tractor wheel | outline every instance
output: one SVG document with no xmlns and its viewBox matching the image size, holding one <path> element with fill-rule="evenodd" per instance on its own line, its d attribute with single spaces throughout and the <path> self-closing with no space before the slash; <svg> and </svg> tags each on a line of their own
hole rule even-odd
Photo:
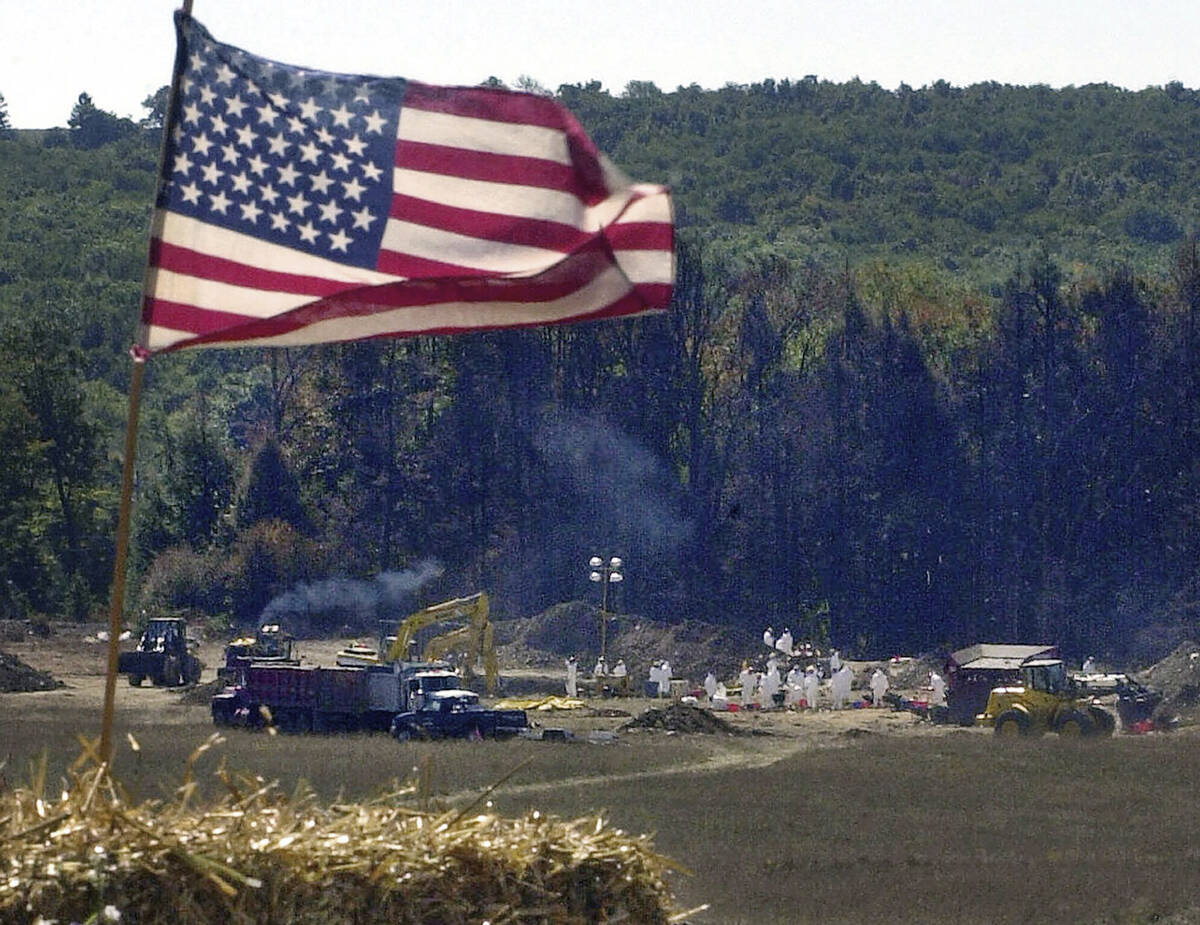
<svg viewBox="0 0 1200 925">
<path fill-rule="evenodd" d="M 194 685 L 200 682 L 203 666 L 199 659 L 192 655 L 188 655 L 184 662 L 182 677 L 182 683 L 188 685 Z"/>
<path fill-rule="evenodd" d="M 1025 713 L 1015 710 L 1009 710 L 1000 714 L 993 723 L 996 736 L 1009 737 L 1029 736 L 1030 732 L 1030 723 L 1029 718 Z"/>
<path fill-rule="evenodd" d="M 411 730 L 407 727 L 393 727 L 392 731 L 392 735 L 397 741 L 406 742 L 412 738 Z"/>
<path fill-rule="evenodd" d="M 166 656 L 163 660 L 160 674 L 154 678 L 154 683 L 158 686 L 177 686 L 179 677 L 179 667 L 178 660 L 173 656 Z"/>
<path fill-rule="evenodd" d="M 1110 736 L 1114 733 L 1116 724 L 1113 716 L 1107 711 L 1099 707 L 1094 706 L 1089 708 L 1088 713 L 1095 726 L 1095 734 L 1102 736 Z"/>
<path fill-rule="evenodd" d="M 1058 724 L 1057 731 L 1061 738 L 1075 738 L 1089 736 L 1095 732 L 1095 724 L 1089 716 L 1077 710 L 1072 710 L 1062 716 Z"/>
<path fill-rule="evenodd" d="M 144 680 L 144 676 L 137 674 L 130 674 L 128 677 L 129 684 L 134 687 L 140 687 Z"/>
</svg>

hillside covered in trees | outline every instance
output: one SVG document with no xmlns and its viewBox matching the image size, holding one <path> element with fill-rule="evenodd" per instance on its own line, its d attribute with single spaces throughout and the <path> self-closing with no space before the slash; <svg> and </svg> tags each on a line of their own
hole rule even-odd
<svg viewBox="0 0 1200 925">
<path fill-rule="evenodd" d="M 1200 252 L 1196 237 L 1200 94 L 1175 84 L 1134 93 L 1103 85 L 1057 90 L 989 84 L 898 89 L 806 79 L 708 91 L 633 83 L 618 97 L 591 85 L 558 88 L 600 146 L 632 177 L 673 185 L 679 218 L 679 288 L 669 314 L 625 323 L 276 351 L 196 351 L 150 361 L 141 423 L 129 616 L 168 607 L 247 624 L 288 591 L 334 625 L 398 604 L 379 589 L 423 584 L 422 601 L 486 587 L 505 617 L 588 595 L 587 557 L 621 555 L 627 566 L 616 609 L 656 619 L 786 625 L 874 655 L 989 639 L 1059 642 L 1068 650 L 1147 656 L 1194 627 L 1200 612 Z M 3 613 L 89 616 L 107 601 L 128 380 L 163 102 L 158 94 L 141 125 L 114 117 L 82 95 L 62 130 L 0 133 L 0 559 Z"/>
</svg>

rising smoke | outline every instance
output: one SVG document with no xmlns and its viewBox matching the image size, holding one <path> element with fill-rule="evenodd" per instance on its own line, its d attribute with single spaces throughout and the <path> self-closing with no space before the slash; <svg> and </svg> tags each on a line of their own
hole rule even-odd
<svg viewBox="0 0 1200 925">
<path fill-rule="evenodd" d="M 346 626 L 356 632 L 375 632 L 380 621 L 396 621 L 416 609 L 416 596 L 422 587 L 442 574 L 443 566 L 432 560 L 426 560 L 407 570 L 382 573 L 369 580 L 334 578 L 311 583 L 303 583 L 275 598 L 264 608 L 260 623 L 281 622 L 295 635 L 304 636 L 340 630 Z"/>
</svg>

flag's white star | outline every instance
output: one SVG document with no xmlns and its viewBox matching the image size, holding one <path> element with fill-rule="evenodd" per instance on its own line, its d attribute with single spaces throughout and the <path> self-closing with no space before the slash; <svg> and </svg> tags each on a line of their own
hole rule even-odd
<svg viewBox="0 0 1200 925">
<path fill-rule="evenodd" d="M 231 175 L 231 182 L 236 193 L 246 194 L 252 183 L 252 182 L 245 172 Z"/>
<path fill-rule="evenodd" d="M 206 133 L 202 132 L 193 138 L 193 148 L 196 153 L 206 156 L 213 143 L 210 139 L 208 139 Z"/>
<path fill-rule="evenodd" d="M 269 153 L 276 156 L 283 156 L 290 144 L 280 133 L 275 135 L 268 136 L 267 140 L 269 148 Z"/>
<path fill-rule="evenodd" d="M 312 189 L 323 194 L 327 194 L 329 186 L 334 182 L 323 169 L 319 174 L 311 176 L 310 180 Z"/>
<path fill-rule="evenodd" d="M 183 108 L 183 117 L 182 122 L 185 124 L 189 123 L 197 124 L 200 117 L 200 111 L 198 106 L 194 103 L 190 103 Z"/>
<path fill-rule="evenodd" d="M 334 168 L 343 172 L 347 172 L 351 163 L 351 159 L 345 154 L 341 152 L 331 152 L 330 157 Z"/>
<path fill-rule="evenodd" d="M 225 214 L 227 209 L 231 202 L 221 190 L 214 194 L 210 194 L 210 208 L 215 211 Z"/>
<path fill-rule="evenodd" d="M 308 100 L 300 104 L 301 117 L 308 121 L 314 121 L 321 109 L 319 105 L 312 96 Z"/>
<path fill-rule="evenodd" d="M 206 85 L 200 89 L 201 101 L 206 105 L 211 106 L 216 98 L 216 93 L 210 86 Z"/>
<path fill-rule="evenodd" d="M 262 177 L 265 175 L 265 171 L 269 165 L 261 156 L 256 153 L 247 160 L 249 170 L 257 176 Z"/>
<path fill-rule="evenodd" d="M 323 81 L 324 95 L 331 97 L 336 97 L 340 89 L 340 83 L 335 77 L 328 77 Z"/>
<path fill-rule="evenodd" d="M 354 103 L 361 102 L 369 104 L 370 100 L 368 93 L 368 87 L 365 83 L 357 87 L 352 102 Z"/>
<path fill-rule="evenodd" d="M 302 193 L 298 192 L 296 194 L 286 198 L 289 204 L 288 211 L 295 214 L 303 216 L 309 205 L 308 201 Z"/>
<path fill-rule="evenodd" d="M 329 235 L 330 239 L 330 250 L 339 250 L 346 254 L 347 251 L 347 245 L 353 240 L 340 229 L 338 229 Z"/>
<path fill-rule="evenodd" d="M 294 133 L 303 136 L 307 127 L 304 121 L 299 117 L 291 114 L 287 119 L 289 130 Z"/>
<path fill-rule="evenodd" d="M 204 180 L 211 185 L 217 185 L 224 174 L 215 163 L 211 162 L 204 165 L 202 169 L 204 176 Z"/>
<path fill-rule="evenodd" d="M 228 124 L 222 116 L 214 114 L 210 118 L 212 129 L 215 134 L 222 135 L 226 134 L 228 130 Z"/>
<path fill-rule="evenodd" d="M 255 107 L 255 108 L 264 127 L 272 126 L 278 117 L 276 110 L 270 103 L 265 102 Z"/>
<path fill-rule="evenodd" d="M 333 120 L 333 124 L 348 129 L 350 126 L 350 120 L 354 114 L 347 109 L 345 103 L 340 103 L 338 110 L 331 110 L 330 114 Z"/>
<path fill-rule="evenodd" d="M 257 204 L 252 201 L 239 204 L 242 214 L 242 218 L 254 224 L 262 212 L 262 210 Z"/>
<path fill-rule="evenodd" d="M 352 178 L 348 181 L 343 181 L 341 184 L 343 188 L 345 198 L 357 201 L 361 201 L 361 195 L 366 189 L 356 178 Z"/>
<path fill-rule="evenodd" d="M 370 115 L 362 116 L 367 124 L 367 133 L 373 132 L 381 134 L 383 126 L 387 124 L 387 120 L 378 114 L 378 110 L 374 110 Z"/>
<path fill-rule="evenodd" d="M 246 148 L 252 148 L 255 138 L 255 131 L 248 125 L 244 125 L 236 130 L 239 144 Z"/>
<path fill-rule="evenodd" d="M 360 228 L 369 230 L 374 218 L 371 212 L 364 205 L 360 210 L 349 213 L 354 217 L 354 228 Z"/>
<path fill-rule="evenodd" d="M 280 194 L 271 184 L 267 183 L 260 188 L 260 197 L 263 202 L 274 205 Z"/>
<path fill-rule="evenodd" d="M 234 79 L 237 75 L 226 63 L 222 62 L 221 66 L 217 68 L 217 72 L 214 82 L 215 86 L 224 83 L 231 86 Z"/>
<path fill-rule="evenodd" d="M 173 172 L 180 173 L 186 176 L 192 167 L 191 161 L 188 155 L 182 151 L 175 154 Z"/>
<path fill-rule="evenodd" d="M 297 225 L 297 230 L 301 239 L 309 243 L 315 243 L 318 232 L 310 221 L 302 225 Z"/>
<path fill-rule="evenodd" d="M 362 171 L 366 179 L 374 182 L 378 182 L 382 174 L 381 168 L 371 162 L 362 162 L 361 167 Z"/>
<path fill-rule="evenodd" d="M 324 126 L 321 126 L 316 129 L 315 134 L 318 139 L 324 146 L 328 147 L 332 145 L 335 140 L 335 136 Z"/>
<path fill-rule="evenodd" d="M 319 146 L 313 142 L 309 141 L 299 146 L 302 162 L 309 162 L 317 166 L 321 151 Z"/>
<path fill-rule="evenodd" d="M 236 164 L 241 157 L 233 143 L 228 143 L 220 147 L 224 163 L 232 163 Z"/>
<path fill-rule="evenodd" d="M 321 219 L 332 225 L 336 225 L 337 221 L 343 210 L 337 206 L 336 202 L 331 201 L 318 206 L 321 215 Z"/>
<path fill-rule="evenodd" d="M 185 136 L 185 131 L 180 124 L 176 123 L 172 130 L 172 138 L 175 144 L 179 144 Z"/>
<path fill-rule="evenodd" d="M 179 187 L 183 200 L 190 203 L 198 205 L 201 192 L 200 187 L 195 182 Z"/>
<path fill-rule="evenodd" d="M 273 212 L 269 214 L 272 230 L 279 231 L 286 231 L 290 226 L 290 222 L 286 219 L 282 213 L 275 213 Z"/>
<path fill-rule="evenodd" d="M 269 100 L 276 110 L 283 112 L 287 110 L 290 100 L 288 96 L 284 94 L 276 92 L 267 95 Z"/>
<path fill-rule="evenodd" d="M 189 56 L 189 60 L 191 69 L 198 71 L 202 69 L 205 64 L 205 60 L 199 52 L 194 52 Z"/>
<path fill-rule="evenodd" d="M 242 100 L 240 94 L 226 99 L 226 111 L 228 115 L 238 118 L 241 118 L 244 110 L 248 107 L 248 103 Z"/>
<path fill-rule="evenodd" d="M 286 185 L 295 186 L 295 182 L 300 172 L 289 162 L 278 168 L 280 183 Z"/>
<path fill-rule="evenodd" d="M 304 70 L 293 70 L 288 76 L 288 78 L 290 85 L 296 88 L 302 88 L 308 75 Z"/>
<path fill-rule="evenodd" d="M 345 145 L 348 152 L 355 157 L 361 157 L 363 154 L 367 145 L 366 141 L 356 134 L 343 139 Z"/>
</svg>

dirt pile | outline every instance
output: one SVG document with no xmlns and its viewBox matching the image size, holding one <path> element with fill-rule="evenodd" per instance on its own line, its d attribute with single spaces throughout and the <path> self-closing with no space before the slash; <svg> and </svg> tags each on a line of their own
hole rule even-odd
<svg viewBox="0 0 1200 925">
<path fill-rule="evenodd" d="M 1163 659 L 1135 677 L 1138 681 L 1163 694 L 1163 700 L 1158 715 L 1176 715 L 1186 722 L 1200 722 L 1200 644 L 1189 640 L 1182 643 Z"/>
<path fill-rule="evenodd" d="M 738 731 L 731 724 L 708 711 L 689 704 L 674 703 L 664 708 L 651 708 L 622 726 L 622 730 L 638 728 L 690 733 L 711 734 L 737 734 Z"/>
<path fill-rule="evenodd" d="M 33 668 L 14 656 L 0 652 L 0 692 L 27 692 L 52 690 L 64 686 L 62 682 L 54 678 L 50 674 Z"/>
</svg>

